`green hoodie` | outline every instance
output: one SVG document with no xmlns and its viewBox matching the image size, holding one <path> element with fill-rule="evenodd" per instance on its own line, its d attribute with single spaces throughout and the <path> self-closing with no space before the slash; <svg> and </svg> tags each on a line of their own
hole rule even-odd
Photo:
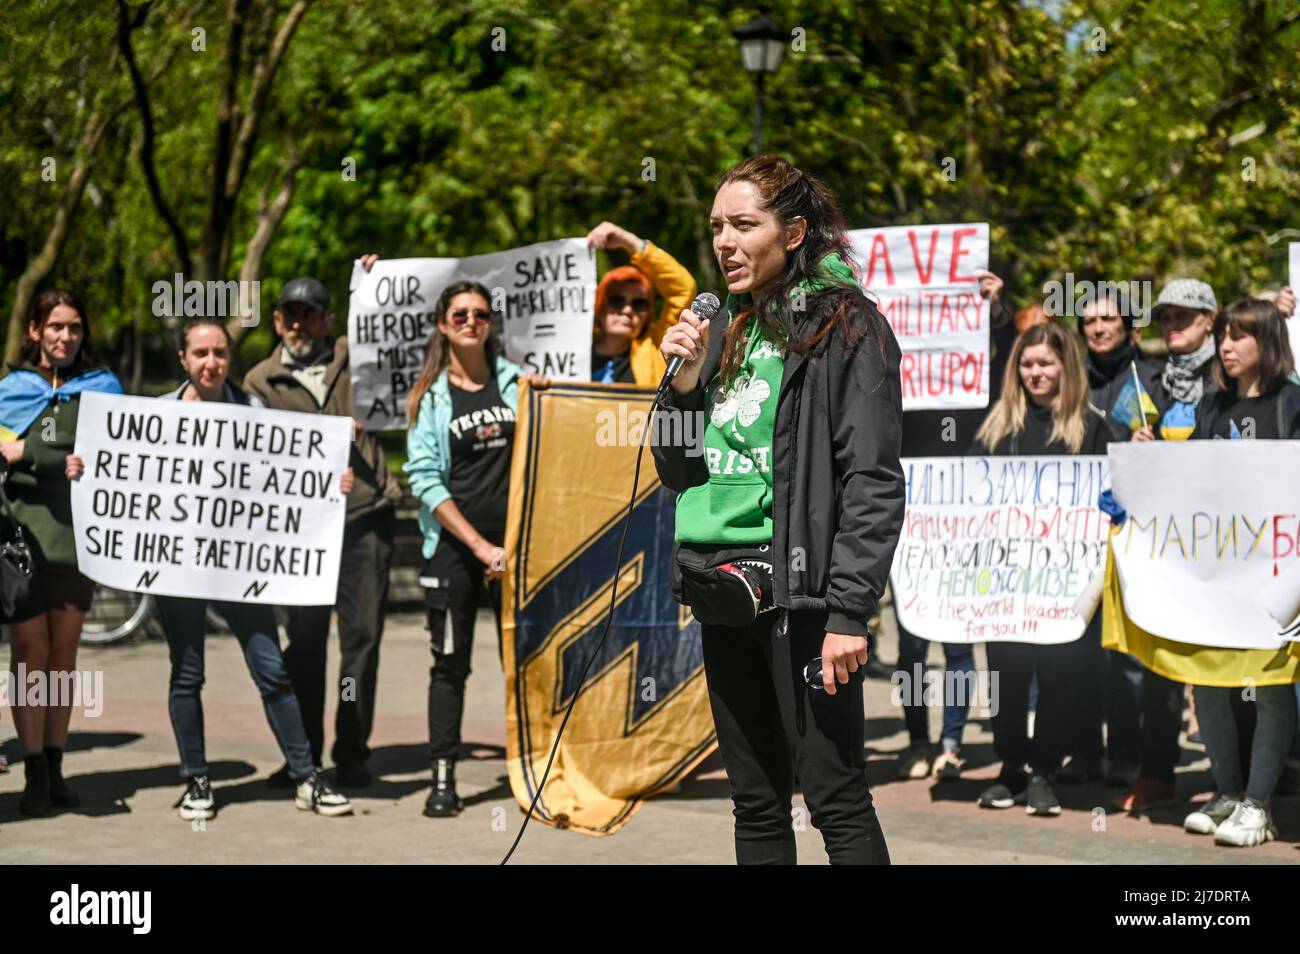
<svg viewBox="0 0 1300 954">
<path fill-rule="evenodd" d="M 780 346 L 769 340 L 757 323 L 752 323 L 744 345 L 744 355 L 732 385 L 723 389 L 717 376 L 706 387 L 706 405 L 710 409 L 703 442 L 703 455 L 710 476 L 707 482 L 684 491 L 677 501 L 675 538 L 677 542 L 722 545 L 746 545 L 766 543 L 772 539 L 773 485 L 774 462 L 772 444 L 785 358 Z M 836 254 L 826 256 L 819 265 L 820 277 L 800 284 L 805 297 L 837 285 L 856 283 L 850 267 Z M 733 315 L 752 303 L 751 295 L 728 295 L 727 309 Z"/>
</svg>

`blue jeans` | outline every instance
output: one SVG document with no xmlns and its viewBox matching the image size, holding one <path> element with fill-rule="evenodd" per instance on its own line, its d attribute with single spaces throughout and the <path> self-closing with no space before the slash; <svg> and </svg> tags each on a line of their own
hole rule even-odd
<svg viewBox="0 0 1300 954">
<path fill-rule="evenodd" d="M 268 723 L 287 762 L 290 776 L 296 781 L 310 776 L 315 768 L 298 703 L 283 662 L 273 610 L 267 605 L 214 602 L 214 607 L 223 616 L 241 645 L 249 671 L 261 694 Z M 204 683 L 205 626 L 208 601 L 166 596 L 157 598 L 169 646 L 171 663 L 169 710 L 180 754 L 182 779 L 207 775 L 201 690 Z"/>
<path fill-rule="evenodd" d="M 1209 756 L 1217 792 L 1236 796 L 1244 792 L 1247 797 L 1263 802 L 1271 799 L 1278 782 L 1297 727 L 1297 702 L 1295 689 L 1290 685 L 1256 687 L 1255 692 L 1256 724 L 1250 751 L 1249 777 L 1243 782 L 1239 743 L 1236 722 L 1232 709 L 1232 696 L 1243 689 L 1195 685 L 1193 689 L 1198 724 Z"/>
<path fill-rule="evenodd" d="M 958 693 L 951 699 L 947 687 L 956 685 L 974 688 L 976 670 L 972 645 L 964 643 L 943 643 L 945 666 L 943 682 L 944 712 L 941 734 L 942 748 L 960 752 L 962 733 L 967 722 L 970 700 L 969 693 Z M 929 746 L 929 733 L 926 708 L 924 704 L 916 705 L 917 693 L 924 690 L 925 661 L 930 645 L 929 641 L 912 634 L 899 624 L 899 657 L 897 669 L 907 675 L 903 697 L 904 718 L 912 746 Z"/>
</svg>

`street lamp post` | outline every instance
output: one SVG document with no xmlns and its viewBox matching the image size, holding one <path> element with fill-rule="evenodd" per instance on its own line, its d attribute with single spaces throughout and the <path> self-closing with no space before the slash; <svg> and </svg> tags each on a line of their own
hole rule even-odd
<svg viewBox="0 0 1300 954">
<path fill-rule="evenodd" d="M 773 73 L 778 69 L 783 56 L 787 37 L 784 31 L 763 12 L 757 17 L 751 20 L 733 32 L 733 36 L 739 41 L 744 69 L 755 76 L 756 96 L 753 150 L 756 155 L 762 152 L 763 134 L 763 112 L 766 75 Z"/>
</svg>

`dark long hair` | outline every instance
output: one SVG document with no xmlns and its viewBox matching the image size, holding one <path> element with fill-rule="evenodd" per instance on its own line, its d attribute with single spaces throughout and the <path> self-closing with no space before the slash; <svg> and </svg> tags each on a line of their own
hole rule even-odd
<svg viewBox="0 0 1300 954">
<path fill-rule="evenodd" d="M 850 256 L 850 241 L 846 233 L 844 218 L 834 194 L 820 179 L 804 172 L 777 155 L 761 155 L 742 160 L 719 179 L 717 189 L 736 182 L 752 182 L 761 197 L 763 209 L 772 213 L 783 229 L 803 218 L 808 227 L 801 245 L 787 253 L 786 268 L 777 281 L 760 295 L 754 295 L 753 307 L 736 316 L 729 325 L 719 373 L 724 384 L 730 382 L 738 369 L 750 321 L 757 321 L 766 336 L 788 352 L 813 353 L 830 334 L 839 330 L 850 353 L 869 335 L 878 341 L 883 359 L 885 342 L 881 327 L 884 321 L 857 286 L 840 285 L 818 291 L 802 299 L 802 310 L 820 312 L 820 325 L 804 337 L 793 337 L 798 303 L 791 295 L 804 282 L 825 277 L 818 266 L 827 255 L 837 254 L 857 276 L 858 271 Z"/>
<path fill-rule="evenodd" d="M 1213 327 L 1216 351 L 1212 366 L 1212 375 L 1217 385 L 1225 394 L 1236 395 L 1237 381 L 1228 375 L 1223 365 L 1219 352 L 1224 336 L 1231 332 L 1256 338 L 1260 359 L 1259 390 L 1261 394 L 1269 394 L 1290 376 L 1294 368 L 1294 359 L 1285 322 L 1275 304 L 1267 300 L 1248 298 L 1235 301 L 1225 307 L 1216 317 Z"/>
<path fill-rule="evenodd" d="M 475 281 L 457 281 L 446 287 L 439 296 L 434 308 L 435 324 L 426 345 L 424 359 L 420 372 L 406 400 L 406 408 L 408 423 L 413 426 L 418 418 L 420 401 L 450 362 L 450 353 L 446 337 L 438 327 L 437 322 L 446 320 L 452 299 L 459 294 L 472 292 L 481 295 L 491 310 L 491 294 L 485 286 Z M 498 353 L 498 344 L 494 330 L 494 324 L 497 317 L 494 313 L 485 340 L 485 348 L 490 370 Z"/>
<path fill-rule="evenodd" d="M 40 294 L 33 303 L 28 320 L 28 330 L 34 325 L 38 332 L 42 330 L 52 311 L 60 305 L 65 305 L 76 311 L 82 322 L 83 334 L 77 355 L 71 367 L 75 368 L 94 365 L 94 360 L 91 345 L 91 327 L 89 318 L 81 301 L 73 292 L 62 289 L 51 289 Z M 29 333 L 20 353 L 21 360 L 38 366 L 41 353 L 39 340 L 32 340 Z"/>
</svg>

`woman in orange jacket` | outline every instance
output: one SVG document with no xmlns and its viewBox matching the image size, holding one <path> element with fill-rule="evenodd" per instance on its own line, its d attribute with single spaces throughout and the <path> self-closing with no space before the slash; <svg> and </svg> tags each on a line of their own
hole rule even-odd
<svg viewBox="0 0 1300 954">
<path fill-rule="evenodd" d="M 631 383 L 646 387 L 657 387 L 667 367 L 658 347 L 664 332 L 676 322 L 681 312 L 690 305 L 696 293 L 696 283 L 688 271 L 664 250 L 611 222 L 604 221 L 586 236 L 589 247 L 599 249 L 624 249 L 631 257 L 631 265 L 613 268 L 601 280 L 596 291 L 591 376 L 593 381 Z M 654 310 L 654 291 L 663 301 L 656 318 Z"/>
</svg>

